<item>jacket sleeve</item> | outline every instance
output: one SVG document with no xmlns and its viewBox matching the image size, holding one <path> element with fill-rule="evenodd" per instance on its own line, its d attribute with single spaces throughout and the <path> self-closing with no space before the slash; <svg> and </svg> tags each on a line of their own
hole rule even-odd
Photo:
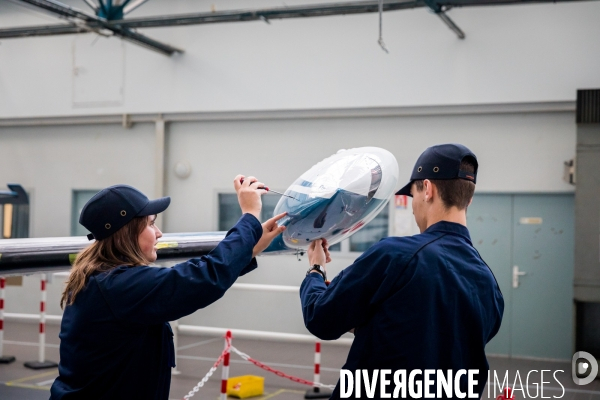
<svg viewBox="0 0 600 400">
<path fill-rule="evenodd" d="M 386 286 L 388 270 L 396 264 L 386 249 L 387 245 L 384 240 L 373 246 L 362 255 L 351 265 L 345 269 L 327 286 L 319 274 L 311 273 L 304 280 L 300 289 L 303 317 L 306 328 L 313 334 L 323 340 L 333 340 L 352 329 L 361 326 L 368 320 L 374 306 L 373 300 L 380 289 Z"/>
<path fill-rule="evenodd" d="M 244 214 L 234 227 L 229 231 L 224 239 L 208 255 L 186 261 L 169 268 L 161 268 L 144 266 L 136 267 L 120 267 L 95 277 L 95 281 L 114 316 L 118 320 L 126 320 L 133 323 L 152 324 L 175 320 L 207 306 L 222 297 L 240 275 L 256 268 L 257 264 L 252 255 L 253 248 L 262 235 L 262 225 L 252 214 Z"/>
</svg>

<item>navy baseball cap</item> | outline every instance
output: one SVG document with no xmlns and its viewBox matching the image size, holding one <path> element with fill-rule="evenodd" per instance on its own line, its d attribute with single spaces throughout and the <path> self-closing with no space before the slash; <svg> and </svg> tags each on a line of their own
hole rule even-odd
<svg viewBox="0 0 600 400">
<path fill-rule="evenodd" d="M 154 200 L 150 200 L 142 192 L 128 185 L 116 185 L 104 189 L 97 193 L 85 204 L 80 216 L 79 223 L 89 230 L 91 234 L 87 235 L 90 240 L 94 239 L 99 240 L 105 239 L 115 233 L 133 219 L 133 218 L 157 214 L 166 210 L 171 201 L 170 197 L 165 197 Z"/>
<path fill-rule="evenodd" d="M 419 157 L 413 169 L 410 182 L 398 191 L 396 195 L 403 195 L 412 196 L 410 192 L 412 183 L 416 180 L 422 180 L 426 179 L 435 180 L 464 179 L 476 183 L 476 178 L 478 166 L 477 159 L 474 153 L 464 146 L 460 144 L 443 144 L 427 148 Z M 460 165 L 465 157 L 472 157 L 475 165 L 475 169 L 474 173 L 460 170 Z"/>
</svg>

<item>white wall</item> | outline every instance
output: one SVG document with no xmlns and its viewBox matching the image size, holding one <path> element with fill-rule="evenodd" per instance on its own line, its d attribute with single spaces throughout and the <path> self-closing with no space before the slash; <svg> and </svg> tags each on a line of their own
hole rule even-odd
<svg viewBox="0 0 600 400">
<path fill-rule="evenodd" d="M 99 189 L 118 183 L 130 184 L 149 194 L 154 190 L 154 124 L 137 124 L 133 129 L 125 130 L 119 125 L 88 125 L 21 127 L 0 127 L 0 190 L 6 190 L 5 183 L 20 183 L 30 194 L 30 237 L 70 236 L 71 226 L 72 190 Z M 7 287 L 6 312 L 35 313 L 39 311 L 39 276 L 24 277 L 23 287 Z M 48 285 L 48 314 L 61 314 L 58 304 L 62 290 L 62 281 L 58 279 Z"/>
<path fill-rule="evenodd" d="M 233 192 L 232 181 L 236 173 L 253 174 L 275 189 L 283 190 L 312 165 L 342 148 L 377 146 L 390 150 L 399 161 L 401 186 L 408 178 L 416 158 L 427 146 L 445 142 L 460 142 L 468 146 L 477 154 L 480 164 L 477 192 L 572 192 L 573 187 L 562 181 L 563 162 L 575 155 L 575 125 L 573 112 L 500 114 L 411 116 L 407 117 L 294 119 L 196 122 L 175 122 L 167 124 L 166 147 L 165 194 L 172 197 L 172 202 L 164 217 L 164 232 L 206 231 L 217 230 L 217 193 Z M 99 188 L 118 183 L 130 183 L 153 197 L 154 187 L 154 132 L 152 124 L 135 124 L 131 130 L 114 125 L 0 128 L 0 182 L 18 182 L 33 190 L 33 236 L 60 236 L 69 234 L 72 189 Z M 207 308 L 183 319 L 182 323 L 210 326 L 306 333 L 302 320 L 298 294 L 260 293 L 234 290 L 227 293 L 223 299 Z M 240 282 L 286 285 L 300 285 L 308 265 L 306 257 L 300 262 L 293 256 L 264 257 L 259 260 L 260 269 L 242 278 Z M 35 313 L 39 299 L 37 277 L 28 277 L 23 289 L 9 288 L 6 307 L 8 312 Z M 51 314 L 60 313 L 58 302 L 63 282 L 57 280 L 49 286 L 48 309 Z M 327 269 L 332 277 L 352 262 L 356 254 L 337 255 Z M 186 160 L 192 165 L 192 174 L 186 179 L 177 178 L 174 173 L 174 163 Z"/>
<path fill-rule="evenodd" d="M 174 199 L 166 217 L 167 231 L 203 231 L 217 229 L 216 198 L 217 191 L 232 191 L 232 178 L 239 173 L 255 175 L 276 190 L 284 190 L 301 174 L 317 162 L 343 148 L 370 146 L 382 147 L 392 152 L 398 160 L 402 182 L 407 181 L 417 156 L 430 145 L 447 142 L 460 142 L 471 148 L 479 158 L 480 163 L 477 190 L 483 192 L 557 192 L 572 191 L 573 187 L 562 181 L 563 162 L 575 156 L 575 126 L 573 113 L 544 113 L 540 114 L 519 114 L 323 119 L 297 120 L 171 123 L 168 128 L 167 191 Z M 174 175 L 174 164 L 186 160 L 192 165 L 192 175 L 183 181 Z"/>
<path fill-rule="evenodd" d="M 131 184 L 148 193 L 152 193 L 154 189 L 154 124 L 138 124 L 130 130 L 126 130 L 117 125 L 88 125 L 21 127 L 0 127 L 0 185 L 4 191 L 6 183 L 18 183 L 31 193 L 31 222 L 30 237 L 69 236 L 71 228 L 71 213 L 72 191 L 84 189 L 99 189 L 118 183 Z"/>
<path fill-rule="evenodd" d="M 85 65 L 100 75 L 89 85 L 96 87 L 98 80 L 108 85 L 123 79 L 122 105 L 78 107 L 73 106 L 73 48 L 77 35 L 2 40 L 0 47 L 0 118 L 17 117 L 147 112 L 332 108 L 447 104 L 497 103 L 573 100 L 577 89 L 600 87 L 600 54 L 595 50 L 600 31 L 597 16 L 600 12 L 600 1 L 533 5 L 457 8 L 447 14 L 466 32 L 467 38 L 461 41 L 435 16 L 423 9 L 389 12 L 384 14 L 384 38 L 391 54 L 386 54 L 377 46 L 378 16 L 373 14 L 273 21 L 269 24 L 255 22 L 147 29 L 141 31 L 154 38 L 185 49 L 186 54 L 170 58 L 131 44 L 126 44 L 123 65 L 111 70 L 110 65 L 119 58 L 120 46 L 101 46 L 102 41 L 119 39 L 98 39 L 96 56 L 104 62 Z M 214 1 L 154 0 L 133 13 L 155 15 L 207 11 Z M 6 0 L 0 0 L 0 27 L 53 23 L 56 19 L 36 14 Z M 284 5 L 278 1 L 239 1 L 216 2 L 217 10 Z M 84 2 L 73 0 L 68 3 L 85 10 Z M 303 0 L 285 1 L 289 5 L 307 3 Z"/>
<path fill-rule="evenodd" d="M 116 125 L 36 126 L 12 127 L 2 119 L 27 117 L 260 110 L 332 109 L 434 105 L 574 101 L 577 88 L 600 88 L 600 54 L 596 49 L 596 38 L 600 37 L 600 2 L 569 3 L 454 9 L 448 14 L 467 34 L 466 40 L 460 41 L 439 19 L 422 8 L 384 14 L 384 38 L 391 54 L 386 54 L 377 46 L 378 18 L 376 14 L 248 23 L 235 23 L 141 30 L 149 36 L 186 49 L 185 55 L 169 58 L 125 42 L 124 51 L 117 39 L 100 38 L 93 46 L 84 35 L 2 40 L 0 44 L 0 184 L 19 182 L 32 192 L 32 236 L 62 236 L 70 234 L 71 190 L 100 188 L 119 183 L 130 183 L 151 196 L 155 192 L 154 125 L 136 123 L 131 131 Z M 275 189 L 283 189 L 312 165 L 341 148 L 380 146 L 392 151 L 399 161 L 401 181 L 407 179 L 416 157 L 430 144 L 458 141 L 472 148 L 479 158 L 478 192 L 569 192 L 574 189 L 562 181 L 563 162 L 575 155 L 575 115 L 564 112 L 369 117 L 365 118 L 301 118 L 198 122 L 175 122 L 167 124 L 165 193 L 174 199 L 163 223 L 167 232 L 216 230 L 217 192 L 231 190 L 231 180 L 237 173 L 254 174 Z M 292 294 L 257 294 L 231 291 L 217 303 L 181 321 L 185 323 L 304 333 L 298 297 Z M 298 286 L 308 265 L 305 258 L 300 263 L 293 257 L 263 257 L 259 270 L 240 281 Z M 101 62 L 85 64 L 98 78 L 79 87 L 93 100 L 107 86 L 119 86 L 119 105 L 74 105 L 75 60 L 84 56 L 97 57 Z M 213 1 L 153 0 L 136 11 L 132 16 L 209 11 Z M 0 27 L 51 24 L 58 20 L 0 0 Z M 8 288 L 7 312 L 37 312 L 38 278 L 26 277 L 24 288 Z M 217 10 L 279 6 L 283 3 L 264 0 L 238 0 L 217 2 Z M 61 282 L 49 284 L 48 313 L 57 314 Z M 186 181 L 173 176 L 174 163 L 188 159 L 193 173 Z M 328 269 L 332 276 L 351 262 L 354 254 L 336 258 Z M 319 0 L 285 0 L 287 5 L 315 3 Z M 67 3 L 85 10 L 84 2 L 72 0 Z"/>
</svg>

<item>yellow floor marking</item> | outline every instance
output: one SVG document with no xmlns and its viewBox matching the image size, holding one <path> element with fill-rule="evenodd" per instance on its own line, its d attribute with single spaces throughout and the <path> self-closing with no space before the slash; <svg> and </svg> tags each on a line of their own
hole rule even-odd
<svg viewBox="0 0 600 400">
<path fill-rule="evenodd" d="M 14 383 L 15 384 L 8 382 L 10 383 L 5 383 L 6 386 L 16 387 L 23 388 L 39 390 L 48 391 L 50 390 L 50 387 L 44 387 L 33 385 L 28 384 L 24 384 Z"/>
<path fill-rule="evenodd" d="M 302 394 L 306 393 L 302 391 L 283 389 L 281 389 L 264 397 L 262 397 L 256 400 L 266 400 L 271 399 L 283 393 L 295 393 Z"/>
<path fill-rule="evenodd" d="M 30 381 L 36 379 L 48 376 L 54 375 L 58 375 L 58 370 L 54 368 L 54 370 L 40 374 L 35 375 L 11 381 L 5 383 L 6 386 L 18 387 L 31 389 L 44 390 L 49 390 L 49 387 L 42 387 L 35 385 L 23 383 L 22 382 Z"/>
</svg>

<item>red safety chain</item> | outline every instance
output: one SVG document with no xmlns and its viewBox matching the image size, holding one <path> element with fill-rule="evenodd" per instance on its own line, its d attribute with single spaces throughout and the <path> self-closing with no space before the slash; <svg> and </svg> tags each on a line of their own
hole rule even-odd
<svg viewBox="0 0 600 400">
<path fill-rule="evenodd" d="M 325 385 L 317 382 L 313 382 L 286 374 L 283 372 L 275 369 L 259 361 L 252 358 L 247 354 L 240 351 L 232 345 L 231 350 L 236 353 L 242 358 L 267 371 L 275 374 L 278 376 L 288 379 L 301 384 L 308 385 L 313 387 L 316 386 L 330 389 L 334 389 L 336 385 Z"/>
<path fill-rule="evenodd" d="M 226 344 L 225 348 L 219 357 L 213 365 L 213 366 L 200 382 L 185 396 L 184 395 L 183 400 L 187 400 L 195 395 L 199 390 L 208 380 L 216 370 L 220 364 L 224 359 L 226 355 L 228 355 L 231 348 L 231 339 L 228 335 L 226 338 Z"/>
<path fill-rule="evenodd" d="M 213 366 L 215 368 L 219 366 L 220 364 L 229 353 L 229 352 L 231 348 L 231 341 L 228 337 L 227 340 L 227 345 Z"/>
<path fill-rule="evenodd" d="M 314 383 L 310 381 L 300 378 L 285 374 L 282 371 L 276 370 L 258 361 L 251 358 L 248 358 L 248 360 L 257 366 L 265 370 L 275 374 L 278 376 L 289 379 L 290 380 L 299 383 L 311 386 L 313 386 Z"/>
</svg>

